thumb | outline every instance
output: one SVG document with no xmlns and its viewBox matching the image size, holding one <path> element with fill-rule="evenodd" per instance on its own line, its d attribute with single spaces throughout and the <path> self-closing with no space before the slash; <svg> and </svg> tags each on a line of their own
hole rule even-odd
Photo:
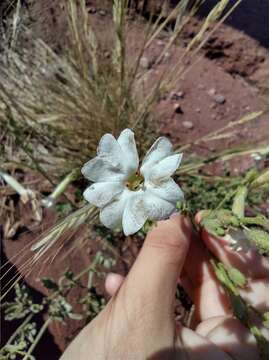
<svg viewBox="0 0 269 360">
<path fill-rule="evenodd" d="M 176 213 L 169 220 L 158 222 L 157 226 L 148 234 L 140 253 L 133 266 L 126 280 L 126 284 L 128 288 L 128 292 L 131 291 L 133 299 L 143 299 L 143 304 L 157 302 L 159 309 L 165 309 L 170 311 L 173 307 L 178 278 L 182 269 L 189 246 L 192 230 L 190 221 L 185 217 Z"/>
</svg>

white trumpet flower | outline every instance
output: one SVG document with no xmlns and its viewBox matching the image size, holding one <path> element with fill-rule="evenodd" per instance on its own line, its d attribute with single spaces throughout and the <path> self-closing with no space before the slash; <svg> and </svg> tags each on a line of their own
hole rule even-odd
<svg viewBox="0 0 269 360">
<path fill-rule="evenodd" d="M 147 220 L 161 220 L 167 218 L 175 211 L 177 202 L 183 199 L 183 192 L 171 177 L 175 172 L 179 166 L 182 158 L 182 154 L 174 154 L 171 142 L 166 137 L 159 137 L 147 153 L 139 170 L 139 159 L 133 132 L 129 129 L 124 129 L 117 140 L 110 134 L 105 134 L 101 139 L 97 151 L 97 156 L 85 164 L 82 169 L 82 174 L 88 179 L 94 183 L 86 189 L 83 195 L 86 200 L 90 203 L 101 209 L 100 214 L 100 221 L 107 227 L 113 229 L 118 227 L 122 227 L 125 235 L 129 235 L 134 233 L 141 229 Z"/>
</svg>

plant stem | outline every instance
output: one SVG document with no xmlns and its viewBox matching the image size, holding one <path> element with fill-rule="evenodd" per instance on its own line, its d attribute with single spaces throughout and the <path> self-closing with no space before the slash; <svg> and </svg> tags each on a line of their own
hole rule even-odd
<svg viewBox="0 0 269 360">
<path fill-rule="evenodd" d="M 242 218 L 244 217 L 245 209 L 245 203 L 248 193 L 248 188 L 245 186 L 240 186 L 234 198 L 232 208 L 232 212 L 240 218 Z"/>
<path fill-rule="evenodd" d="M 1 168 L 0 170 L 0 177 L 2 177 L 5 182 L 13 189 L 15 190 L 15 192 L 19 194 L 24 203 L 28 201 L 31 196 L 32 191 L 22 186 L 15 178 L 10 175 L 6 173 L 1 171 Z"/>
<path fill-rule="evenodd" d="M 78 178 L 79 174 L 80 173 L 78 169 L 75 169 L 64 178 L 57 186 L 54 190 L 51 195 L 50 195 L 45 199 L 43 201 L 44 206 L 47 207 L 51 207 L 54 203 L 57 198 L 63 193 L 64 193 L 69 184 L 71 183 Z"/>
<path fill-rule="evenodd" d="M 94 271 L 97 265 L 99 260 L 98 256 L 95 256 L 94 260 L 93 261 L 90 266 L 89 266 L 85 269 L 80 272 L 74 279 L 76 281 L 80 279 L 83 275 L 89 272 Z"/>
<path fill-rule="evenodd" d="M 79 174 L 79 170 L 77 168 L 70 173 L 60 182 L 51 195 L 52 198 L 55 199 L 65 191 L 68 185 L 78 178 Z"/>
<path fill-rule="evenodd" d="M 43 325 L 40 330 L 34 341 L 23 358 L 23 360 L 27 360 L 28 358 L 32 353 L 40 340 L 44 334 L 48 327 L 51 322 L 51 320 L 52 319 L 48 318 Z"/>
<path fill-rule="evenodd" d="M 94 260 L 93 261 L 88 267 L 83 270 L 78 274 L 74 277 L 72 284 L 76 283 L 81 277 L 90 272 L 94 272 L 99 260 L 98 256 L 95 256 Z M 53 292 L 53 293 L 46 297 L 46 303 L 48 303 L 53 299 L 58 296 L 61 292 L 65 291 L 65 296 L 67 295 L 69 290 L 71 290 L 72 286 L 69 285 L 71 284 L 66 284 L 68 285 L 64 285 L 60 286 L 58 290 Z"/>
<path fill-rule="evenodd" d="M 15 331 L 12 335 L 7 342 L 5 346 L 6 346 L 12 343 L 15 339 L 16 337 L 26 325 L 30 322 L 33 317 L 33 314 L 30 314 L 24 321 Z"/>
</svg>

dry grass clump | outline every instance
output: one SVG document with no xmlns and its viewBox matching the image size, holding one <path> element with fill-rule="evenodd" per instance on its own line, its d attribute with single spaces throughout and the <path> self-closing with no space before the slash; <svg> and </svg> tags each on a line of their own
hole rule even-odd
<svg viewBox="0 0 269 360">
<path fill-rule="evenodd" d="M 124 67 L 126 60 L 124 49 L 124 27 L 121 23 L 125 9 L 121 1 L 115 11 L 119 12 L 122 5 L 122 15 L 118 13 L 114 15 L 115 25 L 115 52 L 111 46 L 111 53 L 105 56 L 97 41 L 84 5 L 77 6 L 73 1 L 68 1 L 69 43 L 64 55 L 58 54 L 40 39 L 33 40 L 26 46 L 19 48 L 19 44 L 6 49 L 0 60 L 1 71 L 0 100 L 2 104 L 0 116 L 0 127 L 16 138 L 17 143 L 38 163 L 50 169 L 59 176 L 64 173 L 77 167 L 94 155 L 100 137 L 107 132 L 118 134 L 122 128 L 133 126 L 133 113 L 137 106 L 136 94 L 130 92 L 130 84 L 135 75 L 125 72 Z M 146 143 L 151 125 L 145 122 L 136 129 L 141 143 Z M 30 31 L 26 36 L 30 39 L 33 35 Z"/>
<path fill-rule="evenodd" d="M 161 93 L 170 90 L 185 70 L 182 60 L 187 53 L 195 52 L 197 48 L 205 39 L 209 26 L 221 16 L 221 12 L 227 4 L 227 0 L 223 0 L 217 4 L 215 12 L 211 12 L 197 37 L 197 41 L 188 47 L 174 68 L 161 74 L 158 82 L 145 93 L 144 89 L 145 83 L 140 64 L 141 57 L 171 20 L 176 18 L 176 22 L 165 49 L 161 49 L 156 64 L 161 62 L 165 54 L 178 38 L 183 28 L 201 5 L 201 1 L 192 2 L 191 8 L 189 0 L 183 0 L 172 10 L 164 21 L 161 14 L 154 22 L 149 22 L 143 38 L 139 42 L 139 48 L 134 57 L 129 42 L 129 24 L 126 16 L 128 1 L 115 0 L 113 4 L 113 20 L 108 20 L 111 27 L 111 38 L 104 43 L 102 37 L 97 35 L 87 11 L 86 2 L 82 0 L 76 2 L 68 0 L 63 8 L 66 12 L 68 40 L 60 54 L 43 41 L 35 38 L 29 27 L 22 25 L 27 12 L 18 5 L 15 11 L 5 48 L 0 57 L 0 126 L 3 132 L 13 139 L 28 156 L 20 158 L 29 165 L 43 171 L 47 176 L 58 178 L 78 167 L 94 155 L 100 137 L 108 131 L 116 135 L 125 127 L 135 128 L 136 134 L 140 147 L 147 148 L 154 133 L 153 109 Z"/>
</svg>

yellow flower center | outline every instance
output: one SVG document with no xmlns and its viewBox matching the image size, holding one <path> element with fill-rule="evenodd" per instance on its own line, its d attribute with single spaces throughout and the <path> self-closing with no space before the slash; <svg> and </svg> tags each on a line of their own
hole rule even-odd
<svg viewBox="0 0 269 360">
<path fill-rule="evenodd" d="M 131 176 L 127 181 L 126 184 L 127 188 L 133 191 L 138 191 L 142 186 L 144 182 L 144 179 L 142 175 L 138 172 L 137 172 Z"/>
</svg>

